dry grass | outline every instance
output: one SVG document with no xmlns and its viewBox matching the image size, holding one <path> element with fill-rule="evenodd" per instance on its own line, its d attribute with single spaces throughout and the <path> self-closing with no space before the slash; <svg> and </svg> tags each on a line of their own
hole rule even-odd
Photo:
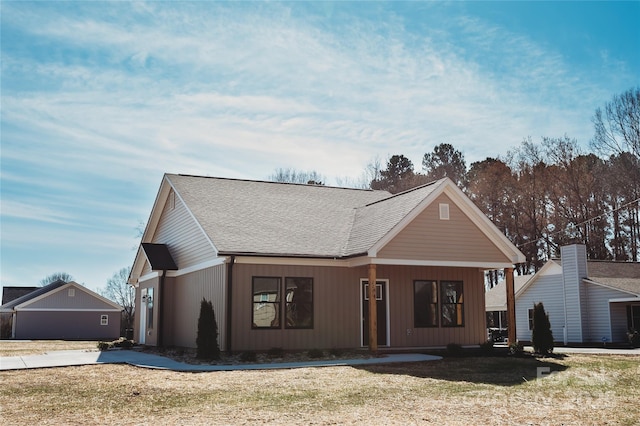
<svg viewBox="0 0 640 426">
<path fill-rule="evenodd" d="M 640 417 L 637 392 L 640 387 L 640 357 L 571 355 L 561 359 L 509 358 L 454 358 L 433 362 L 374 366 L 363 368 L 339 367 L 265 371 L 245 371 L 198 373 L 184 373 L 150 370 L 120 365 L 107 365 L 0 372 L 0 424 L 325 424 L 638 424 Z M 536 379 L 539 367 L 553 372 L 542 379 Z"/>
<path fill-rule="evenodd" d="M 51 340 L 44 341 L 12 340 L 0 340 L 0 356 L 16 356 L 38 354 L 42 354 L 48 352 L 64 350 L 81 350 L 90 349 L 92 350 L 97 348 L 97 341 L 73 341 Z"/>
</svg>

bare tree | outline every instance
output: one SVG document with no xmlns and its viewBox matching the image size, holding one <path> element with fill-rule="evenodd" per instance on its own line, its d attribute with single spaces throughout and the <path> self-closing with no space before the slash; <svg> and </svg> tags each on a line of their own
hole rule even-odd
<svg viewBox="0 0 640 426">
<path fill-rule="evenodd" d="M 599 108 L 596 109 L 595 114 L 592 120 L 595 127 L 595 135 L 590 145 L 599 153 L 605 155 L 616 154 L 620 154 L 624 152 L 629 152 L 640 158 L 640 88 L 634 89 L 630 89 L 620 95 L 614 95 L 611 101 L 607 103 L 604 108 L 604 112 Z"/>
<path fill-rule="evenodd" d="M 39 284 L 42 288 L 43 287 L 52 283 L 56 281 L 61 280 L 65 282 L 65 283 L 73 280 L 73 277 L 69 274 L 65 272 L 57 272 L 52 274 L 51 274 L 40 280 Z"/>
<path fill-rule="evenodd" d="M 268 180 L 275 182 L 320 185 L 324 185 L 326 178 L 316 171 L 302 171 L 291 168 L 278 168 L 274 173 L 268 177 Z"/>
<path fill-rule="evenodd" d="M 121 328 L 125 331 L 131 328 L 133 324 L 135 304 L 135 288 L 127 282 L 130 274 L 130 267 L 124 267 L 117 272 L 109 279 L 108 279 L 106 287 L 100 291 L 101 295 L 115 302 L 124 308 L 123 313 L 123 323 Z"/>
</svg>

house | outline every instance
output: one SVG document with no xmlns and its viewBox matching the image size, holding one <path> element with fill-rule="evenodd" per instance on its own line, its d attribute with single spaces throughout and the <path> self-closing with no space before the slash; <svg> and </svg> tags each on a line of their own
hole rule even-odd
<svg viewBox="0 0 640 426">
<path fill-rule="evenodd" d="M 502 280 L 485 293 L 485 308 L 487 316 L 487 329 L 492 333 L 491 336 L 495 342 L 501 340 L 506 337 L 507 322 L 507 308 L 506 285 L 506 280 Z M 519 276 L 514 276 L 514 291 L 517 293 L 534 275 L 521 275 Z"/>
<path fill-rule="evenodd" d="M 446 178 L 395 195 L 382 191 L 169 174 L 164 175 L 128 280 L 136 287 L 135 340 L 146 345 L 195 346 L 200 303 L 203 298 L 212 302 L 218 324 L 220 348 L 227 351 L 264 350 L 275 347 L 293 350 L 316 348 L 400 348 L 444 346 L 450 343 L 476 345 L 486 340 L 483 270 L 504 268 L 512 275 L 513 264 L 525 261 L 524 256 L 491 222 L 452 181 Z"/>
<path fill-rule="evenodd" d="M 79 284 L 72 281 L 67 283 L 60 279 L 48 285 L 40 288 L 0 306 L 0 313 L 4 316 L 9 315 L 11 320 L 11 337 L 15 339 L 49 339 L 84 340 L 113 339 L 119 337 L 122 307 Z"/>
<path fill-rule="evenodd" d="M 538 272 L 515 288 L 516 323 L 517 339 L 521 341 L 530 341 L 533 319 L 533 304 L 542 302 L 549 317 L 555 341 L 567 344 L 578 343 L 627 342 L 626 332 L 630 329 L 640 330 L 640 263 L 632 262 L 590 261 L 586 260 L 586 250 L 584 245 L 561 246 L 561 258 L 548 261 Z M 497 287 L 487 292 L 487 300 L 495 300 L 493 293 L 503 291 Z M 487 302 L 486 311 L 501 310 L 504 306 L 491 306 Z"/>
</svg>

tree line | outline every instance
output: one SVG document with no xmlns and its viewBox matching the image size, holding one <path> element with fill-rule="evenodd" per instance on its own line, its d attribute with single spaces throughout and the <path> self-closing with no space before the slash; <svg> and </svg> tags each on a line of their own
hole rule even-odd
<svg viewBox="0 0 640 426">
<path fill-rule="evenodd" d="M 640 241 L 640 87 L 615 96 L 602 108 L 596 109 L 593 117 L 594 135 L 586 152 L 575 139 L 565 136 L 555 138 L 543 137 L 539 144 L 527 137 L 521 144 L 500 157 L 490 157 L 467 166 L 463 153 L 450 144 L 444 143 L 435 146 L 432 152 L 424 154 L 420 171 L 416 171 L 412 162 L 402 154 L 392 155 L 383 166 L 378 159 L 370 163 L 364 173 L 368 185 L 357 184 L 348 186 L 367 187 L 398 193 L 446 176 L 459 186 L 504 234 L 526 255 L 527 262 L 517 266 L 517 273 L 524 274 L 536 272 L 548 259 L 558 256 L 560 246 L 575 243 L 586 244 L 588 259 L 628 261 L 638 261 Z M 287 181 L 285 173 L 275 173 L 270 179 L 278 181 Z M 316 172 L 296 173 L 313 178 L 321 176 Z M 497 272 L 490 277 L 490 282 L 497 283 Z M 289 175 L 297 175 L 289 169 Z"/>
</svg>

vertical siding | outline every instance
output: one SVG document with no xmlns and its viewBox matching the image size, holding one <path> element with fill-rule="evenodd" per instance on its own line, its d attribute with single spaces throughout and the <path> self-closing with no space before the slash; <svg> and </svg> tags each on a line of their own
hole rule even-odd
<svg viewBox="0 0 640 426">
<path fill-rule="evenodd" d="M 232 340 L 233 350 L 265 350 L 275 346 L 287 349 L 334 348 L 355 348 L 361 346 L 361 329 L 362 325 L 360 291 L 360 278 L 367 278 L 367 267 L 343 268 L 238 264 L 234 268 L 232 327 Z M 478 269 L 470 268 L 404 267 L 379 265 L 377 269 L 377 279 L 388 279 L 390 347 L 416 347 L 443 346 L 449 343 L 456 343 L 464 345 L 476 345 L 486 339 L 484 304 L 483 275 Z M 253 276 L 274 276 L 278 277 L 297 276 L 314 278 L 314 328 L 310 330 L 255 330 L 251 328 L 252 299 L 251 286 Z M 415 279 L 455 280 L 464 281 L 464 305 L 465 327 L 413 328 L 413 283 Z"/>
<path fill-rule="evenodd" d="M 234 266 L 233 287 L 232 330 L 232 350 L 264 350 L 274 347 L 282 347 L 288 349 L 330 348 L 352 348 L 360 346 L 360 331 L 361 321 L 359 305 L 359 279 L 366 276 L 366 267 L 356 269 L 299 266 L 254 265 L 238 264 Z M 252 300 L 251 289 L 253 276 L 300 277 L 313 277 L 314 321 L 314 329 L 292 330 L 285 329 L 273 330 L 252 330 Z"/>
<path fill-rule="evenodd" d="M 563 338 L 563 329 L 565 320 L 564 313 L 564 305 L 562 279 L 562 275 L 548 275 L 541 276 L 516 299 L 516 332 L 518 340 L 527 341 L 531 341 L 531 330 L 529 330 L 528 315 L 528 310 L 533 308 L 534 304 L 542 302 L 549 317 L 554 340 L 562 342 Z"/>
<path fill-rule="evenodd" d="M 167 315 L 165 340 L 166 344 L 184 347 L 196 347 L 197 325 L 200 312 L 200 305 L 203 298 L 212 302 L 218 327 L 218 341 L 222 350 L 225 350 L 226 336 L 226 305 L 225 301 L 226 273 L 226 265 L 219 265 L 176 277 L 166 282 L 165 287 L 167 295 L 166 303 Z"/>
<path fill-rule="evenodd" d="M 178 267 L 182 269 L 191 266 L 207 261 L 216 256 L 213 249 L 204 234 L 178 197 L 175 197 L 175 205 L 173 208 L 171 201 L 173 197 L 169 196 L 164 208 L 155 234 L 151 242 L 166 244 Z"/>
<path fill-rule="evenodd" d="M 511 262 L 505 256 L 491 241 L 444 193 L 430 205 L 391 241 L 380 250 L 379 256 L 387 258 L 445 260 L 450 261 L 473 262 Z M 450 220 L 440 220 L 439 209 L 439 203 L 449 203 Z"/>
<path fill-rule="evenodd" d="M 573 245 L 561 247 L 561 260 L 563 272 L 563 281 L 566 304 L 567 326 L 567 336 L 569 342 L 583 342 L 583 332 L 582 307 L 585 302 L 585 297 L 581 293 L 581 285 L 582 279 L 586 277 L 586 248 L 582 245 Z"/>
<path fill-rule="evenodd" d="M 19 311 L 16 316 L 16 339 L 56 339 L 79 340 L 114 340 L 120 336 L 120 323 L 121 317 L 119 312 L 81 311 L 71 312 L 49 311 Z M 104 326 L 100 325 L 102 315 L 108 315 L 108 325 Z"/>
</svg>

